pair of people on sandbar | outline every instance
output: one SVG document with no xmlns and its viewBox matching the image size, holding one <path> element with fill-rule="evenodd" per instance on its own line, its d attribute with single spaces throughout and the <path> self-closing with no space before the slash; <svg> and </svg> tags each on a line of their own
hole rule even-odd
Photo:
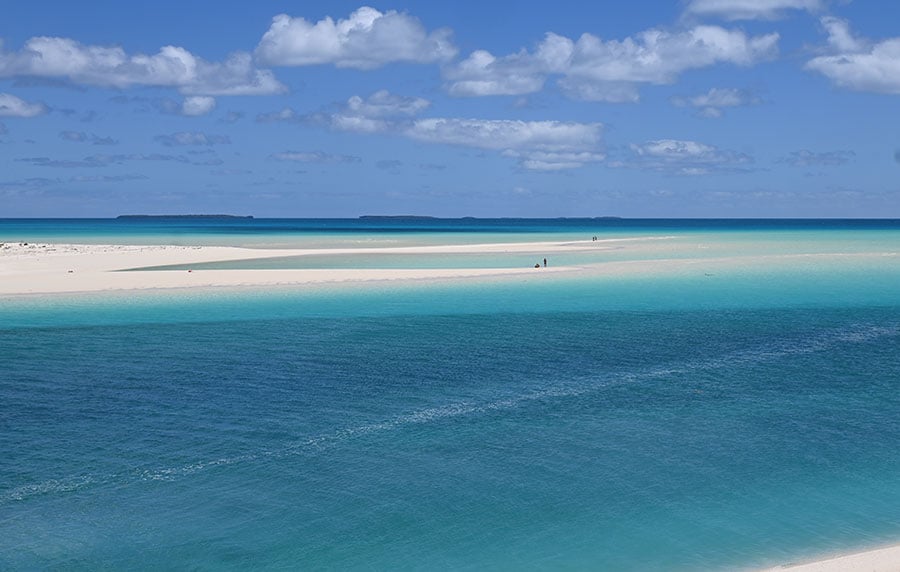
<svg viewBox="0 0 900 572">
<path fill-rule="evenodd" d="M 547 268 L 547 260 L 545 257 L 543 260 L 543 267 Z M 534 267 L 536 268 L 540 268 L 541 266 L 541 264 L 540 263 L 536 263 Z"/>
</svg>

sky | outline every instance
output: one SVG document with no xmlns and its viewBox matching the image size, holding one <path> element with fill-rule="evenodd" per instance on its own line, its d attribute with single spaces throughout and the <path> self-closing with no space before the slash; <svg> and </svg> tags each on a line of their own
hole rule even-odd
<svg viewBox="0 0 900 572">
<path fill-rule="evenodd" d="M 9 2 L 0 21 L 0 217 L 109 217 L 124 214 L 236 214 L 263 217 L 347 217 L 400 214 L 451 217 L 900 217 L 900 2 L 870 0 L 731 0 L 495 2 L 402 0 L 365 3 L 341 1 L 177 2 L 68 1 Z"/>
</svg>

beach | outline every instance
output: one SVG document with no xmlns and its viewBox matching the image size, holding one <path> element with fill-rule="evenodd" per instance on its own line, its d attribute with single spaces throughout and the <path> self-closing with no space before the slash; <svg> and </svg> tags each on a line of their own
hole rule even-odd
<svg viewBox="0 0 900 572">
<path fill-rule="evenodd" d="M 863 552 L 837 556 L 801 564 L 786 565 L 768 569 L 764 572 L 784 571 L 789 572 L 895 572 L 900 569 L 900 545 L 896 545 Z"/>
<path fill-rule="evenodd" d="M 448 231 L 446 225 L 418 234 L 364 229 L 289 236 L 280 229 L 221 236 L 212 225 L 192 235 L 174 234 L 178 220 L 152 234 L 135 222 L 114 234 L 99 223 L 48 224 L 0 246 L 0 338 L 5 376 L 0 386 L 8 422 L 0 433 L 0 512 L 0 568 L 233 567 L 236 562 L 274 569 L 295 564 L 320 568 L 513 567 L 697 570 L 898 570 L 900 506 L 896 375 L 900 314 L 897 297 L 899 236 L 894 229 L 756 230 L 741 225 L 697 231 L 667 224 L 613 233 L 541 222 L 540 230 L 522 231 L 520 222 L 491 221 L 488 232 Z"/>
<path fill-rule="evenodd" d="M 570 267 L 545 267 L 460 269 L 317 269 L 297 270 L 285 269 L 243 270 L 153 270 L 125 272 L 144 267 L 199 264 L 218 261 L 254 260 L 281 257 L 297 257 L 322 254 L 323 249 L 259 249 L 209 246 L 133 245 L 95 245 L 28 243 L 6 243 L 0 249 L 0 294 L 40 294 L 174 288 L 298 285 L 337 282 L 440 279 L 532 274 L 537 270 L 544 272 L 563 272 L 575 270 Z M 535 264 L 542 264 L 542 258 L 555 253 L 600 249 L 594 242 L 565 244 L 540 242 L 531 244 L 460 245 L 353 249 L 329 249 L 324 252 L 333 255 L 411 254 L 430 255 L 453 253 L 534 253 Z"/>
</svg>

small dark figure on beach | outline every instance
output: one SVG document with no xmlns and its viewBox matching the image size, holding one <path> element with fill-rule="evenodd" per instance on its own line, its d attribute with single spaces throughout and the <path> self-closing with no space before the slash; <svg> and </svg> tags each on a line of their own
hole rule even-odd
<svg viewBox="0 0 900 572">
<path fill-rule="evenodd" d="M 545 257 L 543 260 L 543 266 L 546 267 L 547 267 L 547 260 Z"/>
</svg>

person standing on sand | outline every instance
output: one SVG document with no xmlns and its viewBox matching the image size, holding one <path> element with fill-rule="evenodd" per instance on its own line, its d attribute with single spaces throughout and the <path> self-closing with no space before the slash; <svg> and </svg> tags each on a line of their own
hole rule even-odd
<svg viewBox="0 0 900 572">
<path fill-rule="evenodd" d="M 547 260 L 545 257 L 543 260 L 543 266 L 546 267 L 547 267 Z"/>
</svg>

